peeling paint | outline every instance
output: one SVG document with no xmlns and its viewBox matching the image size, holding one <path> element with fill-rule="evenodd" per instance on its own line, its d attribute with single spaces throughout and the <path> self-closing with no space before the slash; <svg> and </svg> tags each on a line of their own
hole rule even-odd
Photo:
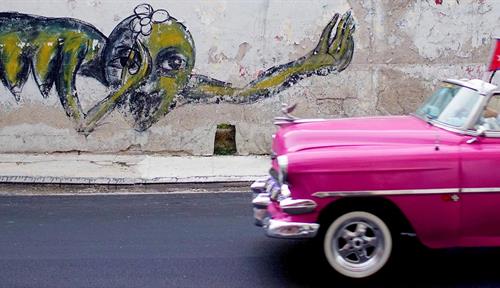
<svg viewBox="0 0 500 288">
<path fill-rule="evenodd" d="M 208 59 L 208 63 L 212 64 L 219 63 L 220 63 L 229 59 L 223 52 L 217 53 L 218 48 L 216 46 L 212 46 L 209 51 L 208 54 L 209 54 Z"/>
<path fill-rule="evenodd" d="M 245 56 L 250 49 L 251 49 L 251 45 L 247 42 L 240 43 L 238 51 L 235 57 L 234 56 L 234 60 L 238 62 L 242 61 Z"/>
<path fill-rule="evenodd" d="M 319 1 L 195 1 L 172 1 L 167 4 L 152 0 L 156 9 L 163 8 L 181 19 L 196 41 L 196 64 L 191 73 L 196 83 L 203 83 L 202 74 L 211 79 L 219 79 L 216 85 L 196 86 L 214 96 L 204 104 L 188 103 L 179 98 L 174 98 L 178 105 L 149 129 L 141 132 L 133 130 L 134 118 L 117 108 L 104 117 L 92 134 L 85 136 L 77 132 L 62 107 L 55 86 L 47 94 L 47 98 L 41 97 L 36 81 L 30 75 L 21 92 L 19 86 L 11 87 L 19 99 L 14 98 L 8 88 L 0 86 L 0 152 L 27 152 L 82 151 L 105 153 L 166 153 L 178 155 L 212 155 L 216 123 L 231 123 L 236 125 L 238 152 L 244 155 L 269 153 L 273 129 L 272 118 L 279 114 L 281 102 L 298 103 L 297 116 L 331 118 L 372 115 L 401 114 L 410 112 L 445 78 L 485 78 L 492 37 L 499 36 L 496 28 L 500 22 L 500 3 L 495 1 L 469 0 L 378 1 L 374 0 Z M 258 78 L 268 81 L 254 82 L 252 93 L 261 93 L 260 85 L 277 84 L 282 79 L 269 74 L 268 69 L 296 61 L 307 55 L 316 47 L 322 31 L 334 12 L 341 12 L 351 9 L 356 20 L 355 51 L 351 65 L 339 74 L 332 70 L 326 77 L 319 72 L 297 81 L 288 82 L 286 89 L 277 88 L 272 91 L 276 96 L 243 105 L 223 103 Z M 105 35 L 110 35 L 114 28 L 128 17 L 137 3 L 128 0 L 120 2 L 85 0 L 52 1 L 50 6 L 32 0 L 3 2 L 2 10 L 51 17 L 69 16 L 91 24 Z M 89 76 L 77 74 L 75 86 L 79 94 L 83 111 L 87 112 L 103 99 L 103 95 L 111 95 L 114 89 Z M 61 45 L 56 41 L 47 41 L 47 48 Z M 95 50 L 96 42 L 90 41 L 88 46 Z M 19 50 L 26 42 L 18 42 L 15 46 Z M 150 91 L 154 86 L 150 83 L 143 86 Z M 0 52 L 6 48 L 0 42 Z M 182 35 L 183 39 L 189 42 L 189 37 Z"/>
<path fill-rule="evenodd" d="M 500 6 L 493 2 L 486 4 L 474 0 L 470 0 L 460 4 L 455 1 L 445 1 L 440 5 L 436 6 L 423 2 L 413 2 L 409 10 L 402 17 L 406 22 L 403 29 L 408 35 L 422 57 L 432 60 L 442 57 L 451 55 L 466 58 L 472 56 L 475 49 L 483 47 L 492 37 L 495 32 L 498 25 L 500 10 Z M 486 17 L 486 13 L 492 14 Z M 428 19 L 423 21 L 420 19 Z"/>
</svg>

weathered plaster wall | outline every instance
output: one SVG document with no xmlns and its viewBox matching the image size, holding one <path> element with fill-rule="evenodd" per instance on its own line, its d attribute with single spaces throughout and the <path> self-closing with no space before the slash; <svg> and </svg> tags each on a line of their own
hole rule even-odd
<svg viewBox="0 0 500 288">
<path fill-rule="evenodd" d="M 306 117 L 344 117 L 372 115 L 401 114 L 411 112 L 438 83 L 442 78 L 484 78 L 492 41 L 500 26 L 500 1 L 490 0 L 397 1 L 359 0 L 278 1 L 274 0 L 250 1 L 150 1 L 155 9 L 163 8 L 188 27 L 196 45 L 196 60 L 193 72 L 243 87 L 269 68 L 298 59 L 314 49 L 324 28 L 335 12 L 343 13 L 351 8 L 356 24 L 354 56 L 350 65 L 344 71 L 323 76 L 313 75 L 271 97 L 249 104 L 188 104 L 175 108 L 145 131 L 139 132 L 131 128 L 130 120 L 117 111 L 110 112 L 88 136 L 76 131 L 75 124 L 66 114 L 54 89 L 43 99 L 32 76 L 28 80 L 17 102 L 8 89 L 0 84 L 0 152 L 52 152 L 75 151 L 126 153 L 155 152 L 181 154 L 210 155 L 213 151 L 214 134 L 218 123 L 230 123 L 236 125 L 236 140 L 239 155 L 268 153 L 273 130 L 272 118 L 279 114 L 280 102 L 299 103 L 295 115 Z M 13 11 L 50 17 L 73 17 L 92 24 L 106 36 L 141 3 L 134 1 L 76 0 L 60 1 L 12 1 L 2 1 L 2 12 Z M 77 76 L 76 87 L 85 112 L 110 93 L 110 89 L 92 78 Z"/>
</svg>

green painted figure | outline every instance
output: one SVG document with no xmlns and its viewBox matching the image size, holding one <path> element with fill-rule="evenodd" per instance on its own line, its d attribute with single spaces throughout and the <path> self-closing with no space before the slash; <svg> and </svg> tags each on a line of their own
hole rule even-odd
<svg viewBox="0 0 500 288">
<path fill-rule="evenodd" d="M 92 25 L 70 18 L 51 18 L 15 13 L 0 13 L 0 78 L 17 100 L 28 77 L 32 73 L 42 95 L 46 98 L 54 85 L 67 115 L 75 121 L 78 131 L 88 135 L 109 112 L 118 107 L 133 117 L 135 130 L 144 131 L 175 107 L 177 103 L 209 102 L 249 103 L 274 95 L 303 78 L 314 74 L 323 75 L 344 70 L 352 60 L 354 45 L 352 35 L 355 29 L 353 18 L 349 11 L 340 18 L 337 13 L 324 29 L 315 50 L 292 62 L 271 68 L 243 88 L 235 88 L 231 84 L 191 73 L 195 63 L 195 44 L 188 30 L 165 10 L 155 10 L 147 3 L 136 7 L 133 14 L 119 23 L 108 38 Z M 75 86 L 76 74 L 93 77 L 113 91 L 88 111 L 82 109 Z"/>
</svg>

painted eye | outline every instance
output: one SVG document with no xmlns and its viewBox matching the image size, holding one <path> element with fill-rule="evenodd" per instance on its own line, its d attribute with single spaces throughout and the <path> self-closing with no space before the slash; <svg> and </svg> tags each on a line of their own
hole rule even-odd
<svg viewBox="0 0 500 288">
<path fill-rule="evenodd" d="M 122 69 L 127 66 L 129 67 L 127 67 L 129 74 L 133 75 L 137 73 L 140 67 L 140 58 L 136 55 L 132 61 L 129 60 L 129 56 L 127 51 L 126 53 L 127 54 L 123 53 L 120 55 L 111 60 L 108 64 L 108 66 L 118 69 Z"/>
<path fill-rule="evenodd" d="M 183 69 L 186 67 L 187 62 L 184 56 L 179 54 L 175 54 L 177 55 L 172 55 L 165 59 L 160 63 L 160 69 L 166 72 L 174 70 L 178 70 Z"/>
</svg>

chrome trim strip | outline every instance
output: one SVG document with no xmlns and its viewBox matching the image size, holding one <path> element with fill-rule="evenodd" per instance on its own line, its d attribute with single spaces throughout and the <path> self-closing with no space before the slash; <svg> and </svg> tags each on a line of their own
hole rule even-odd
<svg viewBox="0 0 500 288">
<path fill-rule="evenodd" d="M 464 193 L 487 193 L 500 192 L 500 187 L 484 187 L 482 188 L 463 188 L 462 191 Z"/>
<path fill-rule="evenodd" d="M 395 190 L 372 190 L 350 191 L 339 191 L 317 192 L 311 195 L 321 198 L 340 196 L 341 197 L 350 196 L 354 197 L 355 196 L 379 196 L 402 195 L 407 195 L 417 194 L 421 195 L 426 194 L 436 194 L 457 193 L 461 192 L 459 188 L 447 188 L 443 189 L 417 189 Z"/>
<path fill-rule="evenodd" d="M 479 92 L 479 90 L 475 87 L 474 87 L 465 81 L 454 79 L 446 79 L 441 81 L 443 82 L 460 86 L 468 88 L 475 91 Z"/>
<path fill-rule="evenodd" d="M 498 131 L 485 131 L 484 137 L 489 138 L 500 138 L 500 132 Z"/>
<path fill-rule="evenodd" d="M 460 127 L 456 127 L 439 122 L 434 120 L 430 120 L 432 124 L 436 127 L 452 132 L 464 135 L 468 135 L 473 136 L 467 128 Z"/>
<path fill-rule="evenodd" d="M 448 131 L 464 135 L 475 136 L 477 136 L 475 132 L 466 127 L 470 127 L 467 125 L 465 125 L 461 127 L 456 127 L 439 122 L 435 120 L 428 120 L 421 117 L 415 113 L 411 113 L 410 115 L 413 116 L 434 126 L 445 130 Z"/>
<path fill-rule="evenodd" d="M 490 94 L 495 91 L 498 87 L 492 83 L 488 83 L 484 81 L 481 81 L 481 83 L 471 83 L 471 80 L 475 80 L 473 79 L 459 79 L 461 80 L 453 79 L 445 79 L 447 80 L 442 80 L 442 82 L 448 83 L 464 87 L 477 91 L 479 94 L 484 95 Z"/>
<path fill-rule="evenodd" d="M 321 122 L 329 120 L 327 119 L 319 119 L 321 118 L 315 119 L 283 119 L 275 117 L 273 124 L 279 126 L 286 125 L 299 124 L 304 123 Z"/>
<path fill-rule="evenodd" d="M 295 215 L 309 213 L 315 210 L 317 206 L 316 202 L 310 199 L 297 199 L 287 198 L 279 202 L 279 204 L 281 209 L 286 213 Z"/>
<path fill-rule="evenodd" d="M 327 119 L 319 118 L 311 118 L 307 119 L 307 118 L 305 119 L 300 119 L 294 120 L 294 123 L 300 124 L 301 123 L 305 123 L 320 122 L 327 121 Z"/>
</svg>

